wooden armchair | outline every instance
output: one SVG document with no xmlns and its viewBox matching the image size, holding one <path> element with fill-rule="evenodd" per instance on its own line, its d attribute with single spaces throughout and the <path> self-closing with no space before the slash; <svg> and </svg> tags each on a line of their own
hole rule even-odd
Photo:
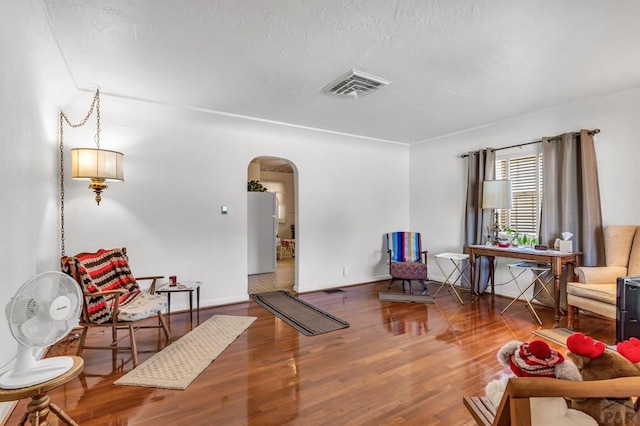
<svg viewBox="0 0 640 426">
<path fill-rule="evenodd" d="M 509 379 L 499 407 L 495 407 L 486 397 L 463 397 L 463 402 L 478 425 L 489 426 L 504 426 L 508 425 L 531 426 L 530 397 L 562 397 L 570 399 L 597 398 L 619 398 L 624 399 L 640 395 L 640 377 L 625 377 L 613 379 L 594 381 L 572 381 L 538 377 L 534 378 L 526 377 L 518 377 Z M 603 419 L 596 419 L 600 425 Z"/>
<path fill-rule="evenodd" d="M 83 349 L 130 350 L 134 367 L 138 364 L 138 353 L 135 338 L 135 330 L 141 328 L 162 328 L 168 342 L 172 337 L 163 316 L 163 310 L 168 306 L 165 296 L 155 294 L 156 280 L 163 278 L 162 276 L 155 276 L 134 278 L 130 271 L 125 248 L 117 249 L 103 250 L 93 253 L 80 253 L 74 256 L 64 256 L 61 260 L 62 271 L 70 275 L 81 285 L 84 297 L 80 324 L 82 331 L 76 355 L 81 356 Z M 111 327 L 111 344 L 104 346 L 85 346 L 88 329 L 95 327 Z M 118 330 L 128 330 L 129 347 L 118 347 Z M 141 290 L 137 282 L 141 280 L 151 280 L 151 286 L 147 292 Z M 158 320 L 157 324 L 141 323 L 145 320 L 156 316 Z"/>
<path fill-rule="evenodd" d="M 403 293 L 406 292 L 405 287 L 406 282 L 409 288 L 409 292 L 412 293 L 412 288 L 411 281 L 416 280 L 422 284 L 423 288 L 423 294 L 427 293 L 426 283 L 428 279 L 427 251 L 422 251 L 421 234 L 417 232 L 394 232 L 386 234 L 387 248 L 390 280 L 388 287 L 389 289 L 394 281 L 399 280 L 402 282 Z"/>
</svg>

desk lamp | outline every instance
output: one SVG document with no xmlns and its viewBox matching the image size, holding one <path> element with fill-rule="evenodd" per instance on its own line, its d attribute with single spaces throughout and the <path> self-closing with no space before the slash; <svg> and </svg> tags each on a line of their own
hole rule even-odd
<svg viewBox="0 0 640 426">
<path fill-rule="evenodd" d="M 485 180 L 483 184 L 483 188 L 482 209 L 494 209 L 495 221 L 493 231 L 494 235 L 493 242 L 495 246 L 498 242 L 498 234 L 500 229 L 498 209 L 512 209 L 512 188 L 511 181 L 507 180 Z"/>
</svg>

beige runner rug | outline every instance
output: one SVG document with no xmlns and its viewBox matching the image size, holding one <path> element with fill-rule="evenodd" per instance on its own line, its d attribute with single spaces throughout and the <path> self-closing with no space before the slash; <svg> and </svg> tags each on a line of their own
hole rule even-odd
<svg viewBox="0 0 640 426">
<path fill-rule="evenodd" d="M 255 317 L 215 315 L 184 336 L 171 344 L 113 383 L 117 385 L 152 387 L 183 390 L 220 354 L 255 321 Z"/>
<path fill-rule="evenodd" d="M 542 329 L 534 331 L 533 334 L 543 338 L 559 345 L 566 347 L 566 341 L 569 336 L 575 332 L 565 328 L 552 328 L 550 329 Z"/>
</svg>

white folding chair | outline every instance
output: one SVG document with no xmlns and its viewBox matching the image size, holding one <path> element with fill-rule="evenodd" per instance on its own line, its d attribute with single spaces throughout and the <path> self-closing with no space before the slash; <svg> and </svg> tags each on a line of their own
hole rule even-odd
<svg viewBox="0 0 640 426">
<path fill-rule="evenodd" d="M 538 323 L 543 325 L 531 302 L 534 299 L 544 290 L 551 300 L 555 300 L 547 288 L 554 276 L 549 274 L 544 282 L 542 277 L 552 269 L 550 263 L 543 263 L 523 261 L 507 265 L 514 282 L 518 288 L 520 292 L 500 313 L 502 316 L 521 296 L 525 300 L 528 308 Z M 541 286 L 530 300 L 525 293 L 528 289 L 532 287 L 537 281 Z M 521 285 L 522 275 L 529 270 L 533 274 L 533 278 L 527 285 Z"/>
</svg>

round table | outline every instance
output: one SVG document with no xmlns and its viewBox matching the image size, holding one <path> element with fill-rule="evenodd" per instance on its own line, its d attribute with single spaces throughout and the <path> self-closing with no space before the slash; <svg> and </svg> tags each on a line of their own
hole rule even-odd
<svg viewBox="0 0 640 426">
<path fill-rule="evenodd" d="M 15 389 L 4 389 L 0 388 L 0 402 L 13 401 L 29 397 L 32 399 L 27 406 L 27 411 L 23 416 L 19 424 L 24 425 L 28 419 L 32 426 L 49 426 L 47 419 L 49 411 L 53 411 L 61 421 L 70 426 L 78 426 L 63 410 L 56 405 L 52 403 L 50 398 L 46 393 L 70 381 L 78 376 L 83 370 L 83 359 L 76 356 L 70 356 L 73 360 L 73 364 L 70 370 L 57 377 L 47 381 L 27 387 Z"/>
</svg>

